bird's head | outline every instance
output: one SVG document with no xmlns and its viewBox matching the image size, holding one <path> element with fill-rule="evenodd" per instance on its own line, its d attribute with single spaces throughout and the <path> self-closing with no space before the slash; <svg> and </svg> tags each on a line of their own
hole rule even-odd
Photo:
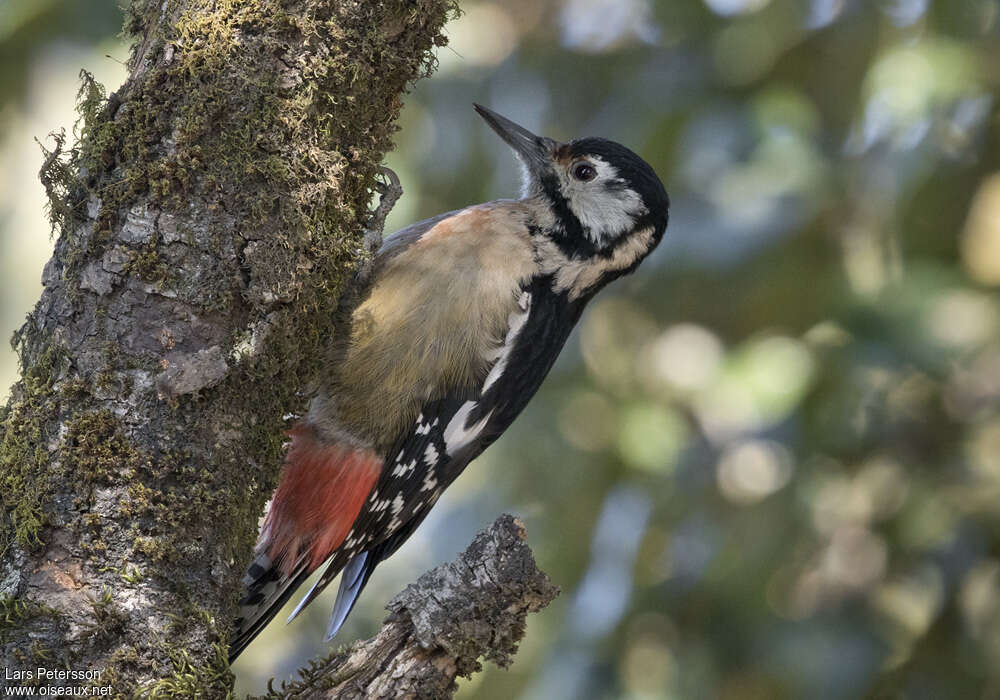
<svg viewBox="0 0 1000 700">
<path fill-rule="evenodd" d="M 611 255 L 628 242 L 637 259 L 622 274 L 629 271 L 657 245 L 667 225 L 669 201 L 665 188 L 650 165 L 628 148 L 608 139 L 589 137 L 563 143 L 534 134 L 510 120 L 478 104 L 475 109 L 514 150 L 523 167 L 523 193 L 524 198 L 541 197 L 549 204 L 554 215 L 554 230 L 548 233 L 567 257 L 577 259 Z M 636 236 L 642 236 L 644 244 L 640 246 Z"/>
</svg>

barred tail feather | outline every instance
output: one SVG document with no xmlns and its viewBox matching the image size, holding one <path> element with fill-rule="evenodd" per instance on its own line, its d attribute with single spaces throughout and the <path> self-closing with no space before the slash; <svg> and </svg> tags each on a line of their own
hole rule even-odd
<svg viewBox="0 0 1000 700">
<path fill-rule="evenodd" d="M 310 571 L 304 557 L 287 575 L 278 567 L 271 564 L 269 557 L 265 554 L 259 554 L 251 565 L 244 580 L 247 592 L 240 604 L 241 616 L 237 621 L 236 633 L 229 646 L 229 660 L 231 664 L 237 657 L 272 619 L 309 575 Z"/>
</svg>

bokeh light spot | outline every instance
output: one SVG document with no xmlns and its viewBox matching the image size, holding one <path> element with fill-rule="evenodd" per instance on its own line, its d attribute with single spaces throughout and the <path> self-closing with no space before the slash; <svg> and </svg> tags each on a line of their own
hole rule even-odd
<svg viewBox="0 0 1000 700">
<path fill-rule="evenodd" d="M 961 241 L 962 260 L 969 274 L 974 280 L 983 284 L 994 286 L 1000 285 L 1000 174 L 994 174 L 983 180 L 975 194 L 965 225 Z"/>
<path fill-rule="evenodd" d="M 766 7 L 770 2 L 770 0 L 705 0 L 705 3 L 714 13 L 725 16 L 729 16 L 748 13 L 758 11 Z"/>
<path fill-rule="evenodd" d="M 962 349 L 983 344 L 996 334 L 1000 317 L 996 305 L 989 297 L 970 290 L 959 289 L 947 293 L 934 300 L 925 318 L 925 324 L 931 336 L 939 343 L 951 349 Z"/>
<path fill-rule="evenodd" d="M 694 324 L 685 323 L 671 326 L 655 339 L 646 347 L 645 362 L 640 368 L 644 376 L 652 377 L 670 387 L 685 391 L 691 391 L 704 387 L 716 377 L 724 355 L 724 350 L 720 341 L 711 331 Z"/>
<path fill-rule="evenodd" d="M 749 22 L 735 23 L 721 30 L 715 39 L 713 46 L 713 55 L 715 70 L 722 82 L 732 85 L 746 85 L 761 77 L 772 68 L 778 56 L 779 44 L 772 32 L 774 28 L 766 23 Z"/>
<path fill-rule="evenodd" d="M 682 418 L 676 412 L 661 405 L 647 403 L 628 407 L 623 416 L 619 444 L 619 450 L 624 461 L 631 466 L 647 471 L 658 472 L 670 472 L 674 469 L 677 456 L 686 443 L 688 433 L 688 429 Z"/>
<path fill-rule="evenodd" d="M 879 580 L 884 574 L 888 558 L 888 549 L 884 539 L 866 528 L 858 527 L 845 527 L 839 529 L 834 533 L 823 558 L 822 567 L 823 574 L 831 583 L 842 585 L 849 588 L 863 588 Z"/>
<path fill-rule="evenodd" d="M 605 51 L 633 39 L 646 43 L 654 43 L 659 37 L 660 31 L 653 18 L 651 0 L 566 0 L 561 16 L 563 44 L 571 48 L 593 52 Z"/>
<path fill-rule="evenodd" d="M 560 410 L 558 422 L 561 433 L 569 443 L 578 449 L 590 452 L 598 451 L 614 443 L 618 433 L 616 408 L 608 399 L 596 392 L 581 390 L 572 394 Z"/>
<path fill-rule="evenodd" d="M 733 446 L 723 453 L 717 465 L 717 480 L 720 490 L 725 497 L 732 502 L 746 505 L 756 503 L 782 488 L 790 479 L 792 472 L 792 459 L 786 448 L 779 443 L 761 440 L 749 440 Z"/>
<path fill-rule="evenodd" d="M 445 50 L 439 52 L 440 69 L 444 71 L 456 70 L 466 67 L 477 68 L 495 66 L 507 58 L 516 48 L 520 38 L 518 26 L 504 7 L 498 3 L 483 2 L 464 6 L 462 16 L 448 25 L 449 45 Z"/>
</svg>

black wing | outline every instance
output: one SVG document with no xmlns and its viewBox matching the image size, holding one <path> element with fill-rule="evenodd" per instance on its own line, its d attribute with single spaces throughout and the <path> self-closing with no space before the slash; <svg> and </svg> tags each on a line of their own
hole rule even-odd
<svg viewBox="0 0 1000 700">
<path fill-rule="evenodd" d="M 521 293 L 522 314 L 512 314 L 510 328 L 483 386 L 426 403 L 413 429 L 398 443 L 346 540 L 314 587 L 302 601 L 293 616 L 309 602 L 343 569 L 344 573 L 327 634 L 327 640 L 337 633 L 377 565 L 396 551 L 415 530 L 443 492 L 466 467 L 507 429 L 537 390 L 553 364 L 582 311 L 585 300 L 569 301 L 566 295 L 553 292 L 551 277 L 534 279 Z"/>
</svg>

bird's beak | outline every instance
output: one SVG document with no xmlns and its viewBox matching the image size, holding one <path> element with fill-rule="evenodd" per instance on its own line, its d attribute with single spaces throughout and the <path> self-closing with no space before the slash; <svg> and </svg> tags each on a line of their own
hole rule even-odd
<svg viewBox="0 0 1000 700">
<path fill-rule="evenodd" d="M 551 163 L 556 142 L 549 138 L 537 136 L 523 127 L 491 110 L 474 103 L 475 110 L 505 142 L 511 146 L 533 175 L 539 176 Z"/>
</svg>

